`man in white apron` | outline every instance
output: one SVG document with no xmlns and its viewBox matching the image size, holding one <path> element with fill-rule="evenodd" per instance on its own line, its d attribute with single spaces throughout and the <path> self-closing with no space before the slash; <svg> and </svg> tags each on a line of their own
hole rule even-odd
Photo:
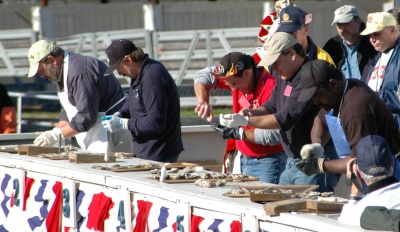
<svg viewBox="0 0 400 232">
<path fill-rule="evenodd" d="M 117 111 L 122 104 L 117 104 L 125 98 L 124 93 L 118 81 L 114 75 L 104 76 L 107 66 L 102 62 L 94 58 L 66 52 L 63 49 L 48 41 L 40 40 L 32 45 L 29 51 L 28 56 L 30 67 L 28 78 L 37 74 L 41 77 L 47 79 L 57 85 L 58 94 L 62 108 L 58 125 L 54 129 L 43 132 L 33 141 L 36 146 L 55 146 L 59 144 L 60 139 L 75 136 L 77 142 L 81 148 L 91 152 L 105 153 L 107 151 L 133 152 L 133 147 L 130 134 L 122 131 L 116 134 L 108 134 L 101 124 L 101 118 L 106 112 L 111 114 Z"/>
</svg>

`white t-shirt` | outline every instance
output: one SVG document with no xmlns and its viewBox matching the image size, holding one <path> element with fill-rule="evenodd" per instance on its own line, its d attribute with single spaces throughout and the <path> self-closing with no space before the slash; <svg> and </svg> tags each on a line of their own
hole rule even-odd
<svg viewBox="0 0 400 232">
<path fill-rule="evenodd" d="M 394 49 L 391 49 L 391 50 L 385 53 L 383 53 L 377 63 L 372 72 L 369 80 L 368 85 L 373 91 L 378 92 L 380 91 L 384 76 L 384 73 L 388 62 L 392 54 Z"/>
</svg>

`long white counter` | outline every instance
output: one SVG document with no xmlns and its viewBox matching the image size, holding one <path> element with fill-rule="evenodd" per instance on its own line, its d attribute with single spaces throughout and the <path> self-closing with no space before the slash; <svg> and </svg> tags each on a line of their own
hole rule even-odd
<svg viewBox="0 0 400 232">
<path fill-rule="evenodd" d="M 115 172 L 93 169 L 93 165 L 105 166 L 105 163 L 73 163 L 68 160 L 48 160 L 43 158 L 0 152 L 0 181 L 1 185 L 0 198 L 0 230 L 4 227 L 8 231 L 148 231 L 261 231 L 365 231 L 360 228 L 339 224 L 336 219 L 313 214 L 299 213 L 284 213 L 276 217 L 266 215 L 262 204 L 254 203 L 248 198 L 227 197 L 223 195 L 238 185 L 267 185 L 257 181 L 236 183 L 228 182 L 226 186 L 211 188 L 203 188 L 191 183 L 168 184 L 153 180 L 148 172 Z M 192 128 L 183 130 L 185 151 L 179 161 L 209 160 L 214 157 L 218 161 L 223 153 L 224 143 L 215 132 L 207 129 Z M 136 159 L 117 159 L 117 165 L 140 164 L 144 160 Z M 216 143 L 219 147 L 220 151 L 213 152 Z M 108 162 L 108 166 L 116 164 Z"/>
</svg>

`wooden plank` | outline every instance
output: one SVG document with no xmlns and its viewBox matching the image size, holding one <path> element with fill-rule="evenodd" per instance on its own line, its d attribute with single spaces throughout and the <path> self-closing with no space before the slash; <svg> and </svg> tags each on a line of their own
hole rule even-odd
<svg viewBox="0 0 400 232">
<path fill-rule="evenodd" d="M 293 198 L 291 194 L 283 193 L 264 193 L 262 194 L 250 193 L 250 200 L 253 202 L 264 202 L 279 201 L 289 199 Z"/>
<path fill-rule="evenodd" d="M 306 205 L 307 201 L 302 199 L 298 199 L 297 198 L 293 199 L 289 199 L 280 201 L 266 203 L 263 208 L 266 214 L 272 216 L 279 216 L 281 212 L 286 212 L 297 211 L 306 209 Z"/>
<path fill-rule="evenodd" d="M 57 153 L 65 152 L 65 149 L 66 148 L 62 147 L 60 149 L 56 147 L 45 147 L 29 145 L 18 145 L 18 154 L 21 155 L 36 156 L 40 154 L 44 154 Z"/>
<path fill-rule="evenodd" d="M 81 163 L 106 163 L 106 161 L 104 159 L 104 153 L 84 153 L 74 152 L 70 152 L 69 155 L 69 160 L 70 162 Z M 111 155 L 109 155 L 108 158 L 108 163 L 116 162 L 116 157 Z"/>
<path fill-rule="evenodd" d="M 327 214 L 340 213 L 345 203 L 341 202 L 324 202 L 312 200 L 308 200 L 306 205 L 307 211 L 308 213 Z"/>
</svg>

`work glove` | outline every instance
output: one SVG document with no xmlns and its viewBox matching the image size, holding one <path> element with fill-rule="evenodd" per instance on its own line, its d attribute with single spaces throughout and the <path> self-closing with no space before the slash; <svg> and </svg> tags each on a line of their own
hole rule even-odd
<svg viewBox="0 0 400 232">
<path fill-rule="evenodd" d="M 232 128 L 226 127 L 213 122 L 212 124 L 211 122 L 211 127 L 217 132 L 218 132 L 221 137 L 226 140 L 227 139 L 241 140 L 244 139 L 244 129 L 240 127 L 236 127 Z"/>
<path fill-rule="evenodd" d="M 303 159 L 298 161 L 295 165 L 300 171 L 309 176 L 315 174 L 324 173 L 323 164 L 324 160 L 323 158 L 319 158 L 311 157 L 313 158 Z"/>
<path fill-rule="evenodd" d="M 62 138 L 64 138 L 61 132 L 61 129 L 56 127 L 56 128 L 51 129 L 53 130 L 46 131 L 42 133 L 37 137 L 36 138 L 33 143 L 34 143 L 35 146 L 44 146 L 48 147 L 55 146 L 59 143 L 59 140 L 60 134 Z"/>
<path fill-rule="evenodd" d="M 232 128 L 232 127 L 247 126 L 249 121 L 248 116 L 243 116 L 239 114 L 235 113 L 236 114 L 220 114 L 220 124 L 227 127 Z"/>
<path fill-rule="evenodd" d="M 314 157 L 315 158 L 319 158 L 323 156 L 324 150 L 323 146 L 321 144 L 317 143 L 312 143 L 314 144 L 307 144 L 302 147 L 300 154 L 302 158 L 302 159 L 306 159 Z"/>
<path fill-rule="evenodd" d="M 113 133 L 121 130 L 128 130 L 128 120 L 130 119 L 121 118 L 115 115 L 120 112 L 116 112 L 113 116 L 103 116 L 102 119 L 102 126 L 108 131 Z"/>
</svg>

